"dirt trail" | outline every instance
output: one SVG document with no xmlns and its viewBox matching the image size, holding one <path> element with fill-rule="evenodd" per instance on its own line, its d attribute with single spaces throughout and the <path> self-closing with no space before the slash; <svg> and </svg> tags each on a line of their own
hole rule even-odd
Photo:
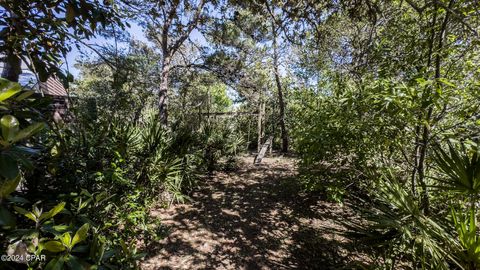
<svg viewBox="0 0 480 270">
<path fill-rule="evenodd" d="M 142 269 L 338 269 L 343 267 L 357 256 L 348 250 L 352 244 L 338 233 L 345 229 L 337 222 L 352 215 L 351 211 L 337 204 L 325 202 L 319 198 L 312 198 L 299 193 L 292 180 L 297 174 L 294 159 L 281 157 L 265 158 L 260 165 L 252 165 L 253 157 L 244 157 L 240 169 L 231 173 L 216 172 L 211 179 L 206 179 L 203 187 L 192 195 L 193 203 L 176 205 L 168 209 L 161 209 L 152 213 L 161 219 L 163 224 L 171 228 L 170 235 L 147 251 L 151 254 L 141 265 Z"/>
</svg>

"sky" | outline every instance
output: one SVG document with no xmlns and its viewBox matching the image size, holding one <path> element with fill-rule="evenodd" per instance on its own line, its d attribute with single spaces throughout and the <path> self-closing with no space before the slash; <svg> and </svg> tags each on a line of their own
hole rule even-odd
<svg viewBox="0 0 480 270">
<path fill-rule="evenodd" d="M 72 50 L 67 55 L 66 60 L 63 66 L 76 78 L 79 76 L 79 70 L 75 66 L 81 56 L 81 52 L 85 53 L 89 55 L 95 56 L 95 52 L 83 45 L 80 45 L 80 50 L 78 50 L 76 46 L 72 46 Z M 126 30 L 130 35 L 131 39 L 139 40 L 144 42 L 148 42 L 146 37 L 141 26 L 134 22 L 130 22 L 130 28 L 126 28 Z M 195 29 L 190 36 L 192 40 L 201 43 L 199 44 L 204 44 L 207 42 L 203 36 L 199 31 Z M 91 44 L 96 44 L 100 45 L 103 44 L 107 44 L 112 41 L 106 39 L 102 37 L 96 37 L 85 42 Z"/>
<path fill-rule="evenodd" d="M 72 50 L 67 54 L 66 60 L 63 66 L 65 68 L 75 77 L 73 78 L 78 78 L 80 74 L 80 70 L 74 67 L 75 65 L 81 57 L 82 53 L 89 55 L 95 56 L 96 53 L 84 45 L 80 45 L 80 51 L 76 46 L 72 46 Z M 130 23 L 131 27 L 126 29 L 132 39 L 139 40 L 144 42 L 148 42 L 148 40 L 145 36 L 142 27 L 135 23 Z M 204 37 L 199 31 L 195 29 L 190 36 L 192 40 L 201 44 L 205 44 L 206 40 Z M 89 44 L 107 44 L 113 41 L 101 37 L 97 37 L 86 41 Z M 238 97 L 238 93 L 228 86 L 227 90 L 227 94 L 232 100 L 236 100 Z M 235 108 L 239 104 L 234 104 Z"/>
<path fill-rule="evenodd" d="M 81 56 L 81 51 L 89 56 L 89 54 L 94 56 L 96 54 L 92 50 L 85 46 L 80 44 L 80 51 L 76 46 L 72 46 L 72 50 L 67 54 L 66 60 L 64 66 L 76 79 L 79 75 L 79 69 L 75 68 L 75 64 L 77 63 Z M 130 23 L 131 26 L 125 30 L 130 34 L 131 38 L 142 41 L 147 41 L 142 28 L 138 24 L 134 23 Z M 110 41 L 102 37 L 96 37 L 86 41 L 86 43 L 91 44 L 107 44 L 113 41 Z"/>
</svg>

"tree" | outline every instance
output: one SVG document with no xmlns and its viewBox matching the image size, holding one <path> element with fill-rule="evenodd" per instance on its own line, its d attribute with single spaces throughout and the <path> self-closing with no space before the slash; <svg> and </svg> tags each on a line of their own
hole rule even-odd
<svg viewBox="0 0 480 270">
<path fill-rule="evenodd" d="M 282 152 L 288 152 L 288 135 L 285 118 L 286 104 L 284 96 L 284 88 L 282 85 L 282 78 L 280 73 L 281 57 L 286 45 L 283 41 L 284 40 L 278 18 L 281 13 L 280 9 L 270 1 L 252 2 L 247 1 L 235 2 L 229 7 L 231 11 L 226 13 L 231 15 L 225 17 L 223 21 L 219 23 L 214 42 L 231 52 L 232 50 L 247 52 L 246 56 L 242 57 L 244 63 L 253 62 L 244 66 L 252 66 L 252 63 L 270 63 L 272 74 L 271 79 L 267 84 L 274 86 L 276 90 L 278 99 L 277 101 L 279 110 L 278 115 L 278 123 L 275 119 L 275 125 L 280 125 L 282 145 Z M 258 86 L 257 92 L 261 93 L 262 99 L 258 108 L 259 116 L 259 128 L 263 124 L 262 115 L 265 110 L 265 89 L 270 86 Z M 260 136 L 257 145 L 262 144 Z"/>
<path fill-rule="evenodd" d="M 285 104 L 282 85 L 280 76 L 279 67 L 279 50 L 278 46 L 279 32 L 279 27 L 276 21 L 275 11 L 270 8 L 267 2 L 266 6 L 269 13 L 270 13 L 271 27 L 272 48 L 273 68 L 274 74 L 277 91 L 279 107 L 279 124 L 281 129 L 282 147 L 282 152 L 288 152 L 288 135 L 285 122 Z"/>
<path fill-rule="evenodd" d="M 101 56 L 96 55 L 90 59 L 85 59 L 76 66 L 81 71 L 80 75 L 81 79 L 76 82 L 76 87 L 72 90 L 79 99 L 79 103 L 84 102 L 94 101 L 99 111 L 104 115 L 111 115 L 129 122 L 137 123 L 140 119 L 142 112 L 152 108 L 153 104 L 154 92 L 156 88 L 156 79 L 158 76 L 158 67 L 157 63 L 161 59 L 157 52 L 143 42 L 132 40 L 127 44 L 123 44 L 122 49 L 118 51 L 116 46 L 104 47 L 98 50 Z"/>
<path fill-rule="evenodd" d="M 168 122 L 168 99 L 169 81 L 170 75 L 173 65 L 172 61 L 181 48 L 196 28 L 207 20 L 209 11 L 208 8 L 209 0 L 183 0 L 157 1 L 153 0 L 145 1 L 127 1 L 126 3 L 131 12 L 135 15 L 144 27 L 147 37 L 157 45 L 160 49 L 162 56 L 160 67 L 160 83 L 158 87 L 158 108 L 162 123 L 166 125 Z"/>
<path fill-rule="evenodd" d="M 5 66 L 1 76 L 13 81 L 17 81 L 21 72 L 21 62 L 26 63 L 30 69 L 36 73 L 41 81 L 45 81 L 51 74 L 56 74 L 64 78 L 66 83 L 67 76 L 62 75 L 59 67 L 61 60 L 71 48 L 67 43 L 70 39 L 79 40 L 90 38 L 108 25 L 117 25 L 124 27 L 111 1 L 89 0 L 75 0 L 71 1 L 63 0 L 31 0 L 27 1 L 0 1 L 0 52 L 4 54 Z M 68 75 L 68 80 L 73 79 Z"/>
</svg>

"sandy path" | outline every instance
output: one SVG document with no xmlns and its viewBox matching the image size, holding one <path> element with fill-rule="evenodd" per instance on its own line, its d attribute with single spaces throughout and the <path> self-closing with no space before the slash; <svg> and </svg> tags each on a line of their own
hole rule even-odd
<svg viewBox="0 0 480 270">
<path fill-rule="evenodd" d="M 252 157 L 241 159 L 240 170 L 230 173 L 216 172 L 211 179 L 206 180 L 205 185 L 192 195 L 193 203 L 176 205 L 168 209 L 157 210 L 152 214 L 162 219 L 162 223 L 171 228 L 170 235 L 147 250 L 151 254 L 141 265 L 142 269 L 329 269 L 339 269 L 354 257 L 347 250 L 350 242 L 338 233 L 344 228 L 335 221 L 352 215 L 349 210 L 336 204 L 324 202 L 318 198 L 310 198 L 299 193 L 297 188 L 291 184 L 296 172 L 294 160 L 280 157 L 265 158 L 261 165 L 252 165 Z"/>
</svg>

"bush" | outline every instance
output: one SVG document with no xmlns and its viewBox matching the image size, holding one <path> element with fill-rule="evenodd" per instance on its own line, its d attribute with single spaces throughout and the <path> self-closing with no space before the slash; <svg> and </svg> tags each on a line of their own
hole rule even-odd
<svg viewBox="0 0 480 270">
<path fill-rule="evenodd" d="M 21 91 L 20 85 L 1 80 L 0 101 L 7 105 L 1 116 L 2 131 L 1 166 L 1 189 L 0 221 L 3 250 L 26 258 L 27 255 L 44 256 L 41 260 L 6 263 L 8 267 L 18 268 L 22 266 L 32 268 L 59 269 L 67 268 L 74 269 L 90 267 L 125 268 L 136 268 L 137 262 L 144 254 L 137 252 L 138 239 L 147 243 L 162 236 L 163 230 L 158 222 L 150 220 L 148 208 L 152 201 L 151 189 L 166 187 L 173 176 L 179 175 L 179 166 L 168 163 L 160 171 L 150 172 L 149 178 L 143 177 L 136 169 L 144 157 L 150 167 L 159 166 L 167 145 L 164 134 L 156 128 L 144 129 L 147 134 L 141 134 L 136 126 L 122 125 L 115 121 L 81 121 L 54 126 L 41 136 L 32 137 L 46 125 L 40 122 L 33 122 L 35 116 L 29 106 L 38 104 L 28 91 Z M 26 191 L 15 191 L 20 181 L 25 181 Z M 152 139 L 148 132 L 157 134 Z M 10 115 L 13 111 L 20 116 Z M 131 194 L 127 188 L 136 192 Z"/>
</svg>

